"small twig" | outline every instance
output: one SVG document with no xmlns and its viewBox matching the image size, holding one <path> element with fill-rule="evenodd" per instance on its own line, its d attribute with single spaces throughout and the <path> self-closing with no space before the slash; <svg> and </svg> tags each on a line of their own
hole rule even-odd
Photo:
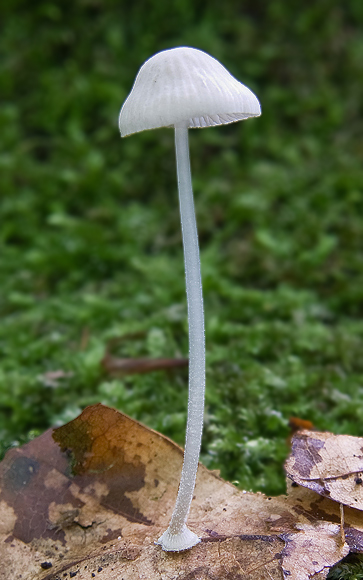
<svg viewBox="0 0 363 580">
<path fill-rule="evenodd" d="M 89 342 L 90 336 L 90 331 L 88 327 L 84 327 L 82 331 L 80 343 L 80 350 L 82 351 L 86 350 L 87 347 Z"/>
<path fill-rule="evenodd" d="M 140 358 L 115 358 L 106 353 L 101 362 L 102 366 L 107 373 L 114 375 L 140 374 L 160 370 L 167 370 L 175 368 L 188 366 L 188 359 L 174 359 L 158 358 L 154 359 Z"/>
<path fill-rule="evenodd" d="M 340 534 L 341 544 L 344 545 L 345 543 L 344 521 L 344 506 L 341 502 L 340 504 Z"/>
</svg>

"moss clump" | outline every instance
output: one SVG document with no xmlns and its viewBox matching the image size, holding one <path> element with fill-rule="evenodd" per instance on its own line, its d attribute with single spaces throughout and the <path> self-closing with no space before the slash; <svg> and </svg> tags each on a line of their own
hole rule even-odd
<svg viewBox="0 0 363 580">
<path fill-rule="evenodd" d="M 122 337 L 113 353 L 120 356 L 185 356 L 188 350 L 182 249 L 177 204 L 172 131 L 146 132 L 121 142 L 117 128 L 118 111 L 143 60 L 157 51 L 179 45 L 193 45 L 215 56 L 261 98 L 263 117 L 231 126 L 190 133 L 197 215 L 199 226 L 206 315 L 207 381 L 206 425 L 203 442 L 203 461 L 243 487 L 272 494 L 284 492 L 283 460 L 287 452 L 288 422 L 291 415 L 311 420 L 318 429 L 362 436 L 363 351 L 363 175 L 361 74 L 363 13 L 361 0 L 335 7 L 327 0 L 297 10 L 282 0 L 260 5 L 246 0 L 235 13 L 235 3 L 182 2 L 149 4 L 91 0 L 55 5 L 39 0 L 30 9 L 25 1 L 2 2 L 0 19 L 7 23 L 0 39 L 1 53 L 6 55 L 0 73 L 2 104 L 0 110 L 1 249 L 0 342 L 0 451 L 35 436 L 50 425 L 59 425 L 76 416 L 84 406 L 98 401 L 118 408 L 183 444 L 186 409 L 187 374 L 185 370 L 113 379 L 104 375 L 100 363 L 108 340 Z"/>
</svg>

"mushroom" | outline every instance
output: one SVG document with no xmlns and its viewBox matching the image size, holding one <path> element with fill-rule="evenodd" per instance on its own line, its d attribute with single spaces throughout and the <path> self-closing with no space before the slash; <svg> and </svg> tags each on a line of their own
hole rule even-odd
<svg viewBox="0 0 363 580">
<path fill-rule="evenodd" d="M 174 126 L 179 197 L 184 253 L 189 329 L 189 387 L 188 412 L 184 458 L 178 494 L 169 527 L 156 542 L 166 551 L 180 551 L 188 549 L 200 542 L 199 536 L 187 528 L 186 523 L 194 491 L 200 450 L 203 424 L 205 380 L 205 347 L 203 301 L 197 230 L 194 208 L 188 144 L 188 128 L 200 128 L 230 123 L 261 115 L 261 110 L 257 98 L 249 89 L 238 81 L 215 59 L 202 51 L 188 47 L 179 47 L 158 53 L 145 62 L 138 73 L 133 87 L 120 112 L 119 125 L 122 137 L 148 129 Z"/>
</svg>

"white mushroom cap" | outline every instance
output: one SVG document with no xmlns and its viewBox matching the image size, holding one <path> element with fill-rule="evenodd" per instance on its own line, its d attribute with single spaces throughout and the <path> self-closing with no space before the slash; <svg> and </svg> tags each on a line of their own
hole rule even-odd
<svg viewBox="0 0 363 580">
<path fill-rule="evenodd" d="M 258 99 L 247 87 L 238 81 L 215 59 L 202 51 L 188 47 L 179 47 L 158 53 L 145 62 L 138 74 L 131 92 L 120 111 L 119 125 L 122 137 L 145 130 L 182 124 L 190 128 L 199 128 L 229 123 L 261 115 L 261 109 Z"/>
</svg>

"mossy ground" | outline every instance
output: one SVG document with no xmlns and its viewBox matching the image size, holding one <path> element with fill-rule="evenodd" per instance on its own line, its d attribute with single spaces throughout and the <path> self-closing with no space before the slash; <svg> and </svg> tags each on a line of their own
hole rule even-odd
<svg viewBox="0 0 363 580">
<path fill-rule="evenodd" d="M 363 3 L 352 0 L 338 6 L 327 0 L 297 7 L 282 0 L 263 2 L 218 2 L 133 3 L 91 0 L 58 3 L 3 1 L 0 18 L 6 23 L 0 38 L 2 65 L 0 73 L 0 154 L 1 224 L 0 427 L 1 452 L 77 415 L 84 406 L 97 402 L 116 407 L 183 444 L 187 401 L 187 371 L 179 370 L 109 379 L 99 366 L 109 339 L 121 338 L 115 353 L 121 356 L 186 357 L 188 349 L 184 278 L 172 130 L 145 132 L 121 141 L 117 127 L 118 113 L 141 63 L 156 51 L 179 45 L 193 45 L 214 55 L 261 98 L 263 117 L 225 127 L 190 132 L 191 154 L 204 284 L 207 356 L 206 419 L 201 460 L 241 487 L 273 494 L 284 493 L 283 461 L 286 454 L 289 416 L 311 420 L 318 429 L 363 436 L 363 104 L 361 83 Z M 50 385 L 46 372 L 64 370 L 64 376 Z"/>
</svg>

